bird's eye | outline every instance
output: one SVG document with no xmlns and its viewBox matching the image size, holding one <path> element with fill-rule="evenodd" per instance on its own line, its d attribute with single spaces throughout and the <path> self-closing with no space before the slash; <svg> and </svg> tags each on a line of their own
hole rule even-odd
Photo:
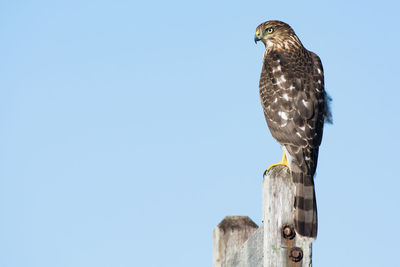
<svg viewBox="0 0 400 267">
<path fill-rule="evenodd" d="M 274 28 L 270 27 L 266 29 L 266 33 L 270 34 L 274 32 Z"/>
</svg>

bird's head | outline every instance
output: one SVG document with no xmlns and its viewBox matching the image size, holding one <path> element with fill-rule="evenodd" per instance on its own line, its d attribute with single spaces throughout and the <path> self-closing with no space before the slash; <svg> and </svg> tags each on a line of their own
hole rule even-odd
<svg viewBox="0 0 400 267">
<path fill-rule="evenodd" d="M 275 20 L 270 20 L 272 21 L 267 21 L 261 24 L 257 27 L 254 39 L 255 42 L 262 41 L 267 48 L 284 48 L 288 45 L 302 46 L 300 41 L 291 27 L 287 24 L 283 22 Z"/>
</svg>

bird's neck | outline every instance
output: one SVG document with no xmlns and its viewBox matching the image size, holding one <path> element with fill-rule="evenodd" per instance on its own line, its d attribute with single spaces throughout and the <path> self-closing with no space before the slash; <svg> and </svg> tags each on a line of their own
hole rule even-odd
<svg viewBox="0 0 400 267">
<path fill-rule="evenodd" d="M 266 48 L 265 54 L 266 54 L 272 51 L 276 51 L 280 53 L 284 53 L 286 51 L 292 51 L 300 49 L 300 50 L 304 49 L 303 45 L 299 39 L 296 35 L 292 35 L 292 36 L 283 39 L 277 38 L 273 40 L 267 40 L 265 44 Z"/>
</svg>

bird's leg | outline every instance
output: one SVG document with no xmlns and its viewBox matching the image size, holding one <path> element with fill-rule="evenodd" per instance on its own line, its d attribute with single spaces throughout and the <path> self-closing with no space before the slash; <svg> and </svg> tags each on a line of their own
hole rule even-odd
<svg viewBox="0 0 400 267">
<path fill-rule="evenodd" d="M 273 164 L 267 168 L 267 169 L 264 174 L 266 174 L 274 167 L 279 166 L 277 165 L 282 165 L 288 167 L 289 169 L 289 167 L 286 155 L 284 151 L 283 152 L 283 153 L 281 161 L 277 163 Z"/>
</svg>

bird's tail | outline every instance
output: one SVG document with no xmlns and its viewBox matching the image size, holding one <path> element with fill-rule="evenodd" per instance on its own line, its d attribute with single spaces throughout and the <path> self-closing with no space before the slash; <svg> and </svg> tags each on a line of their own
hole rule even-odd
<svg viewBox="0 0 400 267">
<path fill-rule="evenodd" d="M 296 187 L 294 207 L 294 219 L 296 232 L 301 235 L 307 237 L 316 238 L 317 234 L 317 210 L 315 194 L 314 186 L 313 175 L 307 174 L 303 172 L 292 172 L 292 177 Z"/>
</svg>

